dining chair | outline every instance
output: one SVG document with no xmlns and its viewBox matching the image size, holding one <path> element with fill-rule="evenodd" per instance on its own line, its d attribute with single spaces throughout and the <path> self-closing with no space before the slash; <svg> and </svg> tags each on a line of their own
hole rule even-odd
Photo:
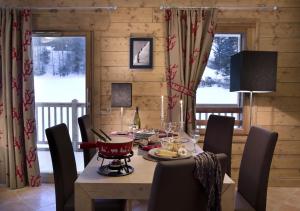
<svg viewBox="0 0 300 211">
<path fill-rule="evenodd" d="M 247 210 L 266 211 L 266 204 L 268 181 L 271 163 L 275 147 L 278 137 L 278 133 L 269 131 L 262 128 L 257 127 L 253 126 L 250 130 L 245 146 L 240 166 L 238 185 L 236 194 L 235 203 L 235 210 Z"/>
<path fill-rule="evenodd" d="M 78 118 L 78 122 L 81 134 L 82 142 L 91 142 L 95 140 L 94 135 L 91 130 L 92 129 L 91 125 L 91 121 L 89 115 L 84 115 Z M 88 166 L 87 165 L 92 158 L 96 153 L 96 149 L 83 149 L 84 161 L 84 166 Z"/>
<path fill-rule="evenodd" d="M 203 150 L 211 152 L 217 154 L 222 153 L 226 154 L 228 158 L 227 161 L 227 165 L 226 174 L 231 177 L 231 162 L 232 144 L 233 132 L 234 128 L 235 118 L 233 117 L 214 115 L 210 115 L 207 124 L 204 140 Z"/>
<path fill-rule="evenodd" d="M 76 163 L 70 137 L 67 126 L 63 123 L 49 128 L 45 130 L 49 146 L 53 167 L 54 180 L 55 184 L 56 206 L 57 211 L 74 211 L 74 183 L 77 177 Z M 125 210 L 125 200 L 103 200 L 94 200 L 94 204 L 95 210 L 108 211 L 116 211 Z"/>
<path fill-rule="evenodd" d="M 148 211 L 164 211 L 168 210 L 177 211 L 181 211 L 185 210 L 192 211 L 202 211 L 206 210 L 208 201 L 207 195 L 197 179 L 195 178 L 194 174 L 195 166 L 195 162 L 194 158 L 189 158 L 191 159 L 187 159 L 172 161 L 162 161 L 157 163 L 155 170 L 150 194 L 150 198 L 148 204 Z M 219 160 L 226 159 L 227 158 L 223 156 L 224 157 L 217 157 L 221 164 L 223 163 Z M 225 173 L 224 171 L 222 177 Z"/>
</svg>

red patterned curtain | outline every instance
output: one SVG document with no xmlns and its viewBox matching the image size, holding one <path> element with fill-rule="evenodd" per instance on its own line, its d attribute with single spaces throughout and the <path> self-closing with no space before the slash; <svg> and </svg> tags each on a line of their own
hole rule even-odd
<svg viewBox="0 0 300 211">
<path fill-rule="evenodd" d="M 196 91 L 204 71 L 210 52 L 216 27 L 216 17 L 217 11 L 214 9 L 189 9 L 185 10 L 177 9 L 167 9 L 165 13 L 167 37 L 167 56 L 166 54 L 167 68 L 166 73 L 168 92 L 168 120 L 180 122 L 180 99 L 183 99 L 183 112 L 184 130 L 189 133 L 193 129 L 195 128 L 195 117 Z"/>
<path fill-rule="evenodd" d="M 31 26 L 31 10 L 5 9 L 0 9 L 0 22 L 1 26 L 0 37 L 0 62 L 1 60 L 0 72 L 0 149 L 1 154 L 5 153 L 6 181 L 7 184 L 11 189 L 23 187 L 27 185 L 32 186 L 39 186 L 40 182 L 40 174 L 37 156 L 36 137 L 34 111 L 34 88 L 32 63 L 31 42 L 31 37 L 32 33 Z"/>
</svg>

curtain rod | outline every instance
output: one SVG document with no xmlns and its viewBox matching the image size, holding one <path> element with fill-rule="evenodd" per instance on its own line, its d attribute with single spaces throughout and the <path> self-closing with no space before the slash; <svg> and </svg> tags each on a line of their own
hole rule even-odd
<svg viewBox="0 0 300 211">
<path fill-rule="evenodd" d="M 168 5 L 164 4 L 166 5 L 161 5 L 160 8 L 162 10 L 174 8 L 183 9 L 196 9 L 205 8 L 203 9 L 215 8 L 221 10 L 252 10 L 269 11 L 276 11 L 278 10 L 278 6 L 275 5 L 271 6 L 262 5 L 254 6 L 198 6 L 200 7 L 192 6 L 185 6 L 181 7 L 181 6 Z"/>
<path fill-rule="evenodd" d="M 67 6 L 47 7 L 48 6 L 44 7 L 15 7 L 13 8 L 23 9 L 40 10 L 98 10 L 103 9 L 112 10 L 116 10 L 118 7 L 116 5 L 112 5 L 110 6 Z M 9 7 L 8 7 L 6 8 L 11 8 Z"/>
</svg>

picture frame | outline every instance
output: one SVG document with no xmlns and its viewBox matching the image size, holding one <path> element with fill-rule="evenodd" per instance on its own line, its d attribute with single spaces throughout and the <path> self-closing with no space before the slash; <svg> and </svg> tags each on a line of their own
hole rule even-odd
<svg viewBox="0 0 300 211">
<path fill-rule="evenodd" d="M 132 105 L 132 84 L 130 83 L 112 83 L 111 86 L 111 107 L 131 107 Z"/>
<path fill-rule="evenodd" d="M 143 38 L 131 37 L 130 40 L 130 69 L 151 69 L 153 66 L 153 38 Z"/>
</svg>

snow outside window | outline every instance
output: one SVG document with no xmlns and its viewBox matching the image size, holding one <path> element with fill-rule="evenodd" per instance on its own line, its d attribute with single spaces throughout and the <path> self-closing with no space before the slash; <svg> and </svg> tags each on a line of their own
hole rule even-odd
<svg viewBox="0 0 300 211">
<path fill-rule="evenodd" d="M 229 92 L 230 80 L 230 58 L 233 54 L 238 53 L 241 49 L 241 42 L 242 34 L 216 34 L 213 43 L 208 62 L 203 75 L 196 94 L 196 103 L 199 105 L 226 105 L 239 106 L 239 94 L 235 92 Z"/>
</svg>

